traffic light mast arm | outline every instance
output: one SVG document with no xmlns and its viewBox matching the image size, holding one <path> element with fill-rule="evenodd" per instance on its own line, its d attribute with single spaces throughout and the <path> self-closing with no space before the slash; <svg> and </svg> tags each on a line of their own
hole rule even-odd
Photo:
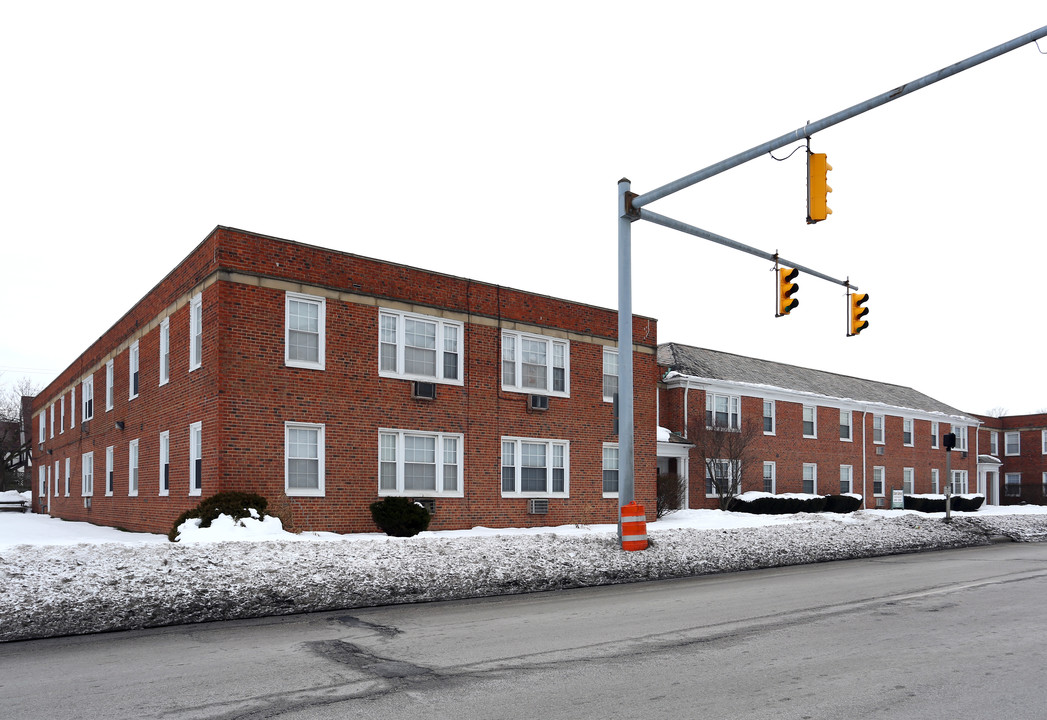
<svg viewBox="0 0 1047 720">
<path fill-rule="evenodd" d="M 635 208 L 639 208 L 775 150 L 805 139 L 816 133 L 968 69 L 1047 36 L 1047 25 L 1019 37 L 913 81 L 899 86 L 868 100 L 804 126 L 772 140 L 636 197 L 631 204 Z"/>
</svg>

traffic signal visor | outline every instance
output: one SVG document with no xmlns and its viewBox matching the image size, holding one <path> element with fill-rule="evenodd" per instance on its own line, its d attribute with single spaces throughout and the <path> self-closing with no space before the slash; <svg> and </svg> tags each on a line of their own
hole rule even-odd
<svg viewBox="0 0 1047 720">
<path fill-rule="evenodd" d="M 811 224 L 825 220 L 832 211 L 827 204 L 827 194 L 833 191 L 827 182 L 827 172 L 833 169 L 828 163 L 826 153 L 808 153 L 808 212 L 807 223 Z"/>
<path fill-rule="evenodd" d="M 852 293 L 850 297 L 850 336 L 857 335 L 869 325 L 869 321 L 862 319 L 869 313 L 869 308 L 864 306 L 869 300 L 869 295 L 865 293 L 860 294 L 856 293 Z"/>
<path fill-rule="evenodd" d="M 798 290 L 798 284 L 793 282 L 800 272 L 796 269 L 783 267 L 778 269 L 778 316 L 788 315 L 790 311 L 798 306 L 798 299 L 792 297 Z"/>
</svg>

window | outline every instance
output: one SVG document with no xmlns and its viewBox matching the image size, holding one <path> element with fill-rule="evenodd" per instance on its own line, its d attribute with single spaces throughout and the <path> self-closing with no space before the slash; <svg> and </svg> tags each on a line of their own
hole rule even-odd
<svg viewBox="0 0 1047 720">
<path fill-rule="evenodd" d="M 817 411 L 816 407 L 810 406 L 803 406 L 802 412 L 803 418 L 803 436 L 806 438 L 817 438 Z"/>
<path fill-rule="evenodd" d="M 190 299 L 190 372 L 199 368 L 202 364 L 202 297 L 199 292 Z"/>
<path fill-rule="evenodd" d="M 1005 455 L 1010 456 L 1015 456 L 1020 455 L 1020 433 L 1016 431 L 1005 432 Z"/>
<path fill-rule="evenodd" d="M 996 431 L 990 431 L 989 435 L 990 447 L 990 454 L 996 457 L 999 453 L 999 433 Z"/>
<path fill-rule="evenodd" d="M 565 340 L 558 340 L 516 332 L 502 331 L 502 381 L 503 391 L 535 392 L 569 397 L 569 343 Z"/>
<path fill-rule="evenodd" d="M 740 493 L 740 487 L 736 484 L 733 471 L 734 463 L 725 459 L 718 459 L 705 461 L 706 479 L 706 497 L 716 497 L 722 492 L 726 494 L 733 488 L 736 493 Z"/>
<path fill-rule="evenodd" d="M 191 423 L 189 430 L 189 476 L 190 480 L 189 487 L 189 496 L 201 495 L 202 491 L 202 426 L 201 422 Z"/>
<path fill-rule="evenodd" d="M 914 468 L 907 467 L 902 469 L 903 479 L 902 486 L 903 494 L 912 495 L 915 491 Z"/>
<path fill-rule="evenodd" d="M 136 439 L 129 442 L 128 471 L 128 496 L 138 496 L 139 448 L 139 440 Z"/>
<path fill-rule="evenodd" d="M 771 494 L 775 493 L 776 479 L 776 463 L 772 461 L 765 461 L 763 464 L 763 491 Z"/>
<path fill-rule="evenodd" d="M 159 437 L 159 495 L 164 496 L 169 495 L 170 485 L 170 450 L 169 431 L 162 431 Z"/>
<path fill-rule="evenodd" d="M 38 496 L 44 499 L 47 495 L 46 478 L 46 468 L 43 466 L 39 466 L 39 491 Z"/>
<path fill-rule="evenodd" d="M 161 322 L 160 327 L 159 350 L 159 385 L 163 385 L 169 383 L 170 357 L 170 343 L 169 318 L 164 318 Z"/>
<path fill-rule="evenodd" d="M 965 494 L 968 490 L 968 474 L 966 470 L 954 470 L 952 473 L 952 494 Z"/>
<path fill-rule="evenodd" d="M 106 382 L 105 395 L 106 411 L 111 411 L 114 407 L 113 403 L 114 399 L 114 360 L 109 360 L 106 364 Z"/>
<path fill-rule="evenodd" d="M 813 463 L 803 463 L 802 488 L 802 493 L 817 494 L 817 465 Z"/>
<path fill-rule="evenodd" d="M 50 406 L 49 436 L 52 438 L 54 437 L 54 431 L 55 409 L 55 405 L 53 402 Z"/>
<path fill-rule="evenodd" d="M 82 477 L 82 485 L 81 492 L 82 496 L 87 497 L 93 496 L 93 452 L 82 453 L 82 465 L 81 469 Z"/>
<path fill-rule="evenodd" d="M 71 464 L 71 458 L 66 457 L 65 460 L 64 491 L 64 496 L 69 498 L 70 494 L 70 486 Z"/>
<path fill-rule="evenodd" d="M 852 411 L 840 409 L 840 441 L 851 441 L 853 438 L 852 415 Z"/>
<path fill-rule="evenodd" d="M 903 418 L 903 445 L 908 446 L 914 446 L 914 441 L 913 426 L 914 420 L 911 418 Z"/>
<path fill-rule="evenodd" d="M 1043 496 L 1047 497 L 1047 471 L 1042 473 L 1042 492 Z"/>
<path fill-rule="evenodd" d="M 765 435 L 775 435 L 775 400 L 763 400 L 763 430 Z"/>
<path fill-rule="evenodd" d="M 618 355 L 617 351 L 605 347 L 603 350 L 603 399 L 608 402 L 613 402 L 614 395 L 618 392 Z"/>
<path fill-rule="evenodd" d="M 564 440 L 548 440 L 502 437 L 502 496 L 544 497 L 549 496 L 567 497 L 569 493 L 569 442 Z"/>
<path fill-rule="evenodd" d="M 90 375 L 83 380 L 82 387 L 82 420 L 87 421 L 93 419 L 93 405 L 94 401 L 93 380 L 93 375 Z"/>
<path fill-rule="evenodd" d="M 106 448 L 105 487 L 105 492 L 106 496 L 112 496 L 114 492 L 114 446 L 110 446 Z"/>
<path fill-rule="evenodd" d="M 61 434 L 63 434 L 65 429 L 66 413 L 66 400 L 65 395 L 62 395 L 60 399 L 60 409 L 59 432 Z"/>
<path fill-rule="evenodd" d="M 422 315 L 382 309 L 379 315 L 379 375 L 385 377 L 415 379 L 462 385 L 463 373 L 463 355 L 461 346 L 464 338 L 464 325 L 460 322 Z"/>
<path fill-rule="evenodd" d="M 885 496 L 885 468 L 881 466 L 874 466 L 872 475 L 873 495 L 876 496 Z"/>
<path fill-rule="evenodd" d="M 323 370 L 325 368 L 326 302 L 324 298 L 290 292 L 285 294 L 285 366 L 292 367 Z"/>
<path fill-rule="evenodd" d="M 931 423 L 931 447 L 935 449 L 939 448 L 939 423 L 935 421 Z"/>
<path fill-rule="evenodd" d="M 1041 446 L 1042 454 L 1047 455 L 1047 429 L 1041 431 Z"/>
<path fill-rule="evenodd" d="M 129 399 L 133 399 L 137 397 L 139 393 L 139 342 L 136 340 L 131 346 L 129 352 Z"/>
<path fill-rule="evenodd" d="M 873 440 L 874 444 L 884 444 L 885 440 L 884 429 L 884 416 L 875 414 L 873 416 Z"/>
<path fill-rule="evenodd" d="M 840 488 L 839 492 L 843 494 L 853 493 L 853 469 L 851 465 L 840 465 Z"/>
<path fill-rule="evenodd" d="M 285 493 L 290 496 L 311 496 L 322 497 L 325 493 L 325 424 L 285 422 Z"/>
<path fill-rule="evenodd" d="M 1021 497 L 1021 473 L 1005 473 L 1005 496 L 1010 497 Z"/>
<path fill-rule="evenodd" d="M 968 451 L 968 430 L 967 426 L 957 425 L 952 425 L 952 431 L 956 437 L 956 445 L 955 450 L 960 451 Z"/>
<path fill-rule="evenodd" d="M 77 414 L 76 409 L 76 388 L 75 384 L 71 390 L 70 405 L 70 429 L 75 428 Z"/>
<path fill-rule="evenodd" d="M 603 474 L 603 495 L 606 497 L 617 497 L 619 490 L 619 447 L 615 444 L 603 444 L 603 462 L 602 466 Z"/>
<path fill-rule="evenodd" d="M 54 496 L 59 498 L 60 461 L 56 460 L 53 467 L 53 480 Z"/>
<path fill-rule="evenodd" d="M 730 396 L 706 393 L 706 426 L 710 427 L 740 429 L 740 396 Z"/>
<path fill-rule="evenodd" d="M 379 495 L 440 496 L 463 497 L 462 467 L 463 436 L 459 434 L 432 433 L 415 431 L 379 430 Z"/>
<path fill-rule="evenodd" d="M 940 494 L 939 471 L 936 467 L 935 469 L 931 469 L 931 485 L 933 494 Z"/>
</svg>

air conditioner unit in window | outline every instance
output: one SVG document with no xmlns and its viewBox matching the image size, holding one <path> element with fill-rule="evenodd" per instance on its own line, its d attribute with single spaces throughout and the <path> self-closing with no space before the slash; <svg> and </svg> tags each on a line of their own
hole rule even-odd
<svg viewBox="0 0 1047 720">
<path fill-rule="evenodd" d="M 877 498 L 876 499 L 876 507 L 884 507 L 885 503 L 885 499 L 881 497 Z"/>
<path fill-rule="evenodd" d="M 415 503 L 422 506 L 428 511 L 431 516 L 435 515 L 436 507 L 435 499 L 431 498 L 421 498 L 413 500 Z"/>
<path fill-rule="evenodd" d="M 412 397 L 417 399 L 434 400 L 436 395 L 436 383 L 414 381 L 412 388 Z"/>
<path fill-rule="evenodd" d="M 876 455 L 881 455 L 881 456 L 885 454 L 885 448 L 881 446 L 876 448 Z"/>
<path fill-rule="evenodd" d="M 535 515 L 543 515 L 548 513 L 548 499 L 529 499 L 528 504 L 528 514 Z"/>
<path fill-rule="evenodd" d="M 529 397 L 529 407 L 531 410 L 544 411 L 549 409 L 549 396 L 532 394 Z"/>
</svg>

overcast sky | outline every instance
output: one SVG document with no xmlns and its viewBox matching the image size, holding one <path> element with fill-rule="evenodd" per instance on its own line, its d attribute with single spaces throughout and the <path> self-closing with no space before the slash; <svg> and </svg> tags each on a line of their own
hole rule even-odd
<svg viewBox="0 0 1047 720">
<path fill-rule="evenodd" d="M 0 335 L 0 383 L 28 375 L 42 386 L 51 381 L 219 224 L 611 308 L 617 308 L 616 184 L 624 176 L 640 194 L 1047 24 L 1044 2 L 709 3 L 705 2 L 241 2 L 102 2 L 3 2 L 0 17 L 2 84 L 0 194 L 3 331 Z M 770 262 L 646 223 L 633 224 L 633 311 L 657 319 L 660 339 L 910 386 L 967 412 L 1033 412 L 1047 408 L 1044 344 L 1047 258 L 1047 57 L 1032 44 L 813 136 L 812 151 L 828 153 L 831 218 L 806 226 L 804 152 L 779 163 L 765 156 L 648 206 L 655 211 L 845 279 L 871 294 L 868 331 L 847 339 L 844 288 L 801 274 L 798 310 L 775 319 L 775 285 Z"/>
</svg>

